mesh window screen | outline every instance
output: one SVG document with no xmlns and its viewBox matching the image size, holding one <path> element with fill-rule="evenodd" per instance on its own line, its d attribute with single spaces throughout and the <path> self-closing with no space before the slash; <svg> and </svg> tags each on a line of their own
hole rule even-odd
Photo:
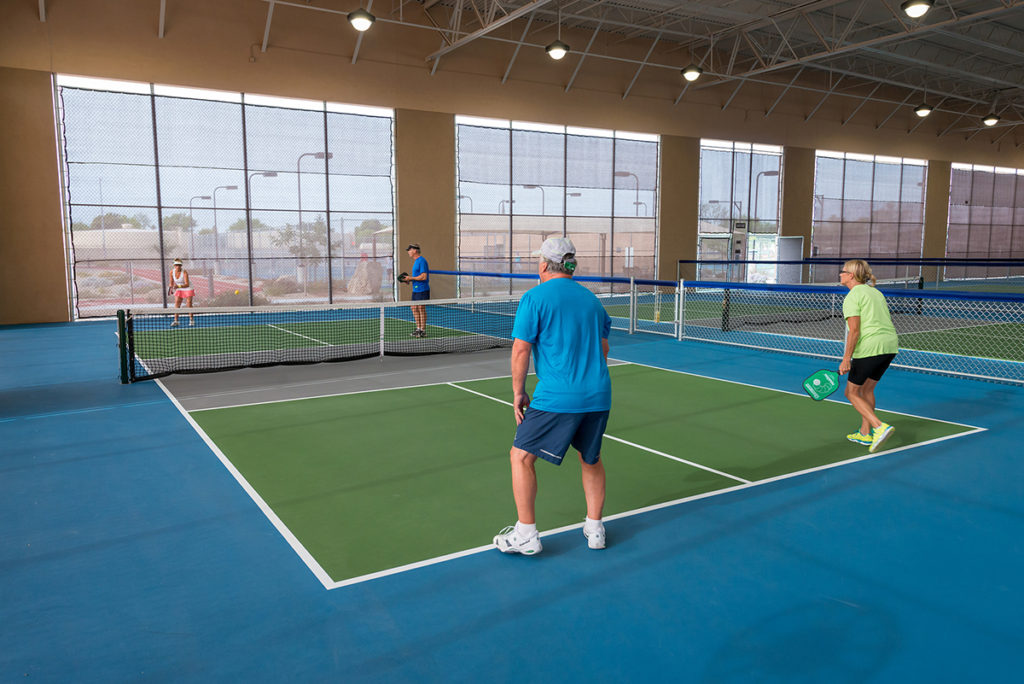
<svg viewBox="0 0 1024 684">
<path fill-rule="evenodd" d="M 112 315 L 118 308 L 149 309 L 175 306 L 179 289 L 190 290 L 194 307 L 342 301 L 353 298 L 392 301 L 394 199 L 392 119 L 386 115 L 339 113 L 335 104 L 307 103 L 305 108 L 244 103 L 240 94 L 166 95 L 181 89 L 144 86 L 151 93 L 103 91 L 78 85 L 59 85 L 77 317 Z M 188 276 L 188 288 L 176 288 L 170 281 L 171 260 L 181 258 Z"/>
<path fill-rule="evenodd" d="M 926 165 L 923 161 L 818 151 L 816 159 L 811 256 L 845 258 L 899 257 L 917 260 L 922 254 Z M 874 275 L 882 279 L 908 277 L 920 275 L 919 267 L 873 266 Z M 812 269 L 813 282 L 835 282 L 835 268 Z"/>
<path fill-rule="evenodd" d="M 954 258 L 1024 259 L 1024 170 L 954 164 L 951 175 L 949 218 L 946 246 L 946 257 Z M 1024 267 L 991 265 L 980 266 L 946 266 L 944 279 L 1004 278 L 1024 275 Z"/>
<path fill-rule="evenodd" d="M 579 250 L 579 274 L 654 278 L 658 228 L 654 216 L 657 206 L 658 142 L 651 139 L 598 130 L 591 134 L 507 123 L 490 126 L 459 122 L 457 126 L 459 240 L 459 270 L 524 273 L 534 273 L 537 264 L 531 253 L 549 236 L 568 235 Z M 523 283 L 505 281 L 505 291 L 512 292 Z"/>
</svg>

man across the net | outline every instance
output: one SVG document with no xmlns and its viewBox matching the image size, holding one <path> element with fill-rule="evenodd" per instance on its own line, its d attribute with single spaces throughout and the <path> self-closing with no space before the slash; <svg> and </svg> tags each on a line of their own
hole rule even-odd
<svg viewBox="0 0 1024 684">
<path fill-rule="evenodd" d="M 401 282 L 412 284 L 412 301 L 426 301 L 430 299 L 429 273 L 429 266 L 427 260 L 421 255 L 419 243 L 410 243 L 406 249 L 408 255 L 413 261 L 412 275 L 404 277 Z M 427 317 L 425 304 L 411 306 L 416 328 L 410 335 L 414 337 L 426 337 L 426 321 Z"/>
<path fill-rule="evenodd" d="M 538 269 L 541 283 L 522 295 L 514 322 L 511 366 L 517 431 L 510 453 L 513 493 L 519 521 L 494 537 L 494 545 L 504 553 L 536 554 L 542 550 L 535 518 L 537 487 L 535 464 L 538 457 L 559 466 L 570 445 L 579 452 L 587 513 L 582 530 L 591 549 L 603 549 L 607 542 L 601 519 L 605 496 L 605 471 L 599 455 L 611 404 L 611 387 L 607 364 L 611 319 L 593 292 L 571 279 L 577 265 L 575 246 L 568 238 L 546 239 L 539 251 Z M 532 352 L 538 382 L 531 402 L 525 387 Z"/>
</svg>

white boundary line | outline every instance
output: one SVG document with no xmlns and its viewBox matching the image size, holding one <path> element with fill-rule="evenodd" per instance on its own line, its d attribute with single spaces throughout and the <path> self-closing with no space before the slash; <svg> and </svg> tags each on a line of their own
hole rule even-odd
<svg viewBox="0 0 1024 684">
<path fill-rule="evenodd" d="M 690 461 L 631 442 L 605 433 L 604 437 L 623 444 L 697 468 L 742 483 L 748 484 L 752 481 Z M 449 386 L 483 397 L 510 407 L 513 407 L 512 403 L 463 387 L 449 381 Z"/>
<path fill-rule="evenodd" d="M 711 380 L 793 395 L 801 397 L 806 397 L 804 393 L 770 387 L 710 376 L 658 366 L 636 362 L 627 362 L 634 365 Z M 975 430 L 986 430 L 986 428 L 953 421 L 876 407 L 876 409 L 889 413 L 965 427 Z M 840 404 L 848 405 L 846 402 L 834 399 L 824 399 L 823 401 Z M 922 442 L 926 444 L 930 442 Z"/>
<path fill-rule="evenodd" d="M 322 346 L 336 346 L 327 342 L 293 331 L 280 327 L 277 325 L 268 323 L 267 326 L 268 327 L 315 342 Z"/>
<path fill-rule="evenodd" d="M 160 379 L 156 379 L 156 383 L 234 478 L 255 503 L 275 528 L 326 589 L 331 589 L 335 583 L 330 576 L 319 564 L 283 522 L 204 431 L 166 388 Z"/>
</svg>

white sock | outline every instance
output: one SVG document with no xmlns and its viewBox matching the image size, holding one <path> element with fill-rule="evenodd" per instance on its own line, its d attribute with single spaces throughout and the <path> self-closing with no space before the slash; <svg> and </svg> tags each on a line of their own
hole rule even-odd
<svg viewBox="0 0 1024 684">
<path fill-rule="evenodd" d="M 584 527 L 588 530 L 595 530 L 599 529 L 604 526 L 600 519 L 596 520 L 592 519 L 588 517 L 585 518 L 585 522 Z"/>
<path fill-rule="evenodd" d="M 527 524 L 517 521 L 516 526 L 516 531 L 521 538 L 528 539 L 536 535 L 537 535 L 537 528 L 535 523 L 531 524 Z"/>
</svg>

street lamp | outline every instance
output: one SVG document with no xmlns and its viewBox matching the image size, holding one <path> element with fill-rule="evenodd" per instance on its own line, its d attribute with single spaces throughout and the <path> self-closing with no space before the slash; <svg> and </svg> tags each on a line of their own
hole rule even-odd
<svg viewBox="0 0 1024 684">
<path fill-rule="evenodd" d="M 525 184 L 521 186 L 525 189 L 535 189 L 540 190 L 542 197 L 541 214 L 544 215 L 545 213 L 545 193 L 544 188 L 538 185 L 529 184 Z"/>
<path fill-rule="evenodd" d="M 509 209 L 509 213 L 511 213 L 511 206 L 514 202 L 514 200 L 500 200 L 498 207 L 499 214 L 504 214 L 504 208 L 507 203 Z"/>
<path fill-rule="evenodd" d="M 246 222 L 249 269 L 250 293 L 250 304 L 252 304 L 253 276 L 252 239 L 251 208 L 253 203 L 251 189 L 251 182 L 253 178 L 257 176 L 268 177 L 277 177 L 278 173 L 275 171 L 251 172 L 247 179 L 247 196 L 249 200 L 246 207 Z"/>
<path fill-rule="evenodd" d="M 636 200 L 634 203 L 636 212 L 636 216 L 639 216 L 639 207 L 641 203 L 639 199 L 639 179 L 636 174 L 625 171 L 616 171 L 613 176 L 620 177 L 633 177 L 636 184 Z"/>
<path fill-rule="evenodd" d="M 194 240 L 194 230 L 193 207 L 193 203 L 195 199 L 206 200 L 211 200 L 211 196 L 194 196 L 190 198 L 189 207 L 189 214 L 190 222 L 189 226 L 190 236 L 190 246 L 189 259 L 195 259 Z"/>
<path fill-rule="evenodd" d="M 759 191 L 759 184 L 761 176 L 775 177 L 779 176 L 779 170 L 768 170 L 759 172 L 756 176 L 755 183 L 755 193 L 753 206 L 754 210 L 752 219 L 756 221 L 759 219 L 758 209 Z"/>
<path fill-rule="evenodd" d="M 470 209 L 469 213 L 474 213 L 473 206 L 472 197 L 465 195 L 458 195 L 457 198 L 460 201 L 464 199 L 468 201 Z"/>
<path fill-rule="evenodd" d="M 218 270 L 219 258 L 219 236 L 217 220 L 217 211 L 216 196 L 217 190 L 223 189 L 228 190 L 238 190 L 237 186 L 233 185 L 227 186 L 219 186 L 215 188 L 212 194 L 214 217 L 215 254 L 215 259 L 214 270 Z"/>
<path fill-rule="evenodd" d="M 312 157 L 320 160 L 333 158 L 333 153 L 317 152 L 313 153 L 304 153 L 299 156 L 297 160 L 298 210 L 298 225 L 299 251 L 298 255 L 300 259 L 304 258 L 303 231 L 301 196 L 301 162 L 304 157 Z M 302 262 L 303 272 L 303 290 L 306 291 L 306 283 L 305 262 Z"/>
</svg>

